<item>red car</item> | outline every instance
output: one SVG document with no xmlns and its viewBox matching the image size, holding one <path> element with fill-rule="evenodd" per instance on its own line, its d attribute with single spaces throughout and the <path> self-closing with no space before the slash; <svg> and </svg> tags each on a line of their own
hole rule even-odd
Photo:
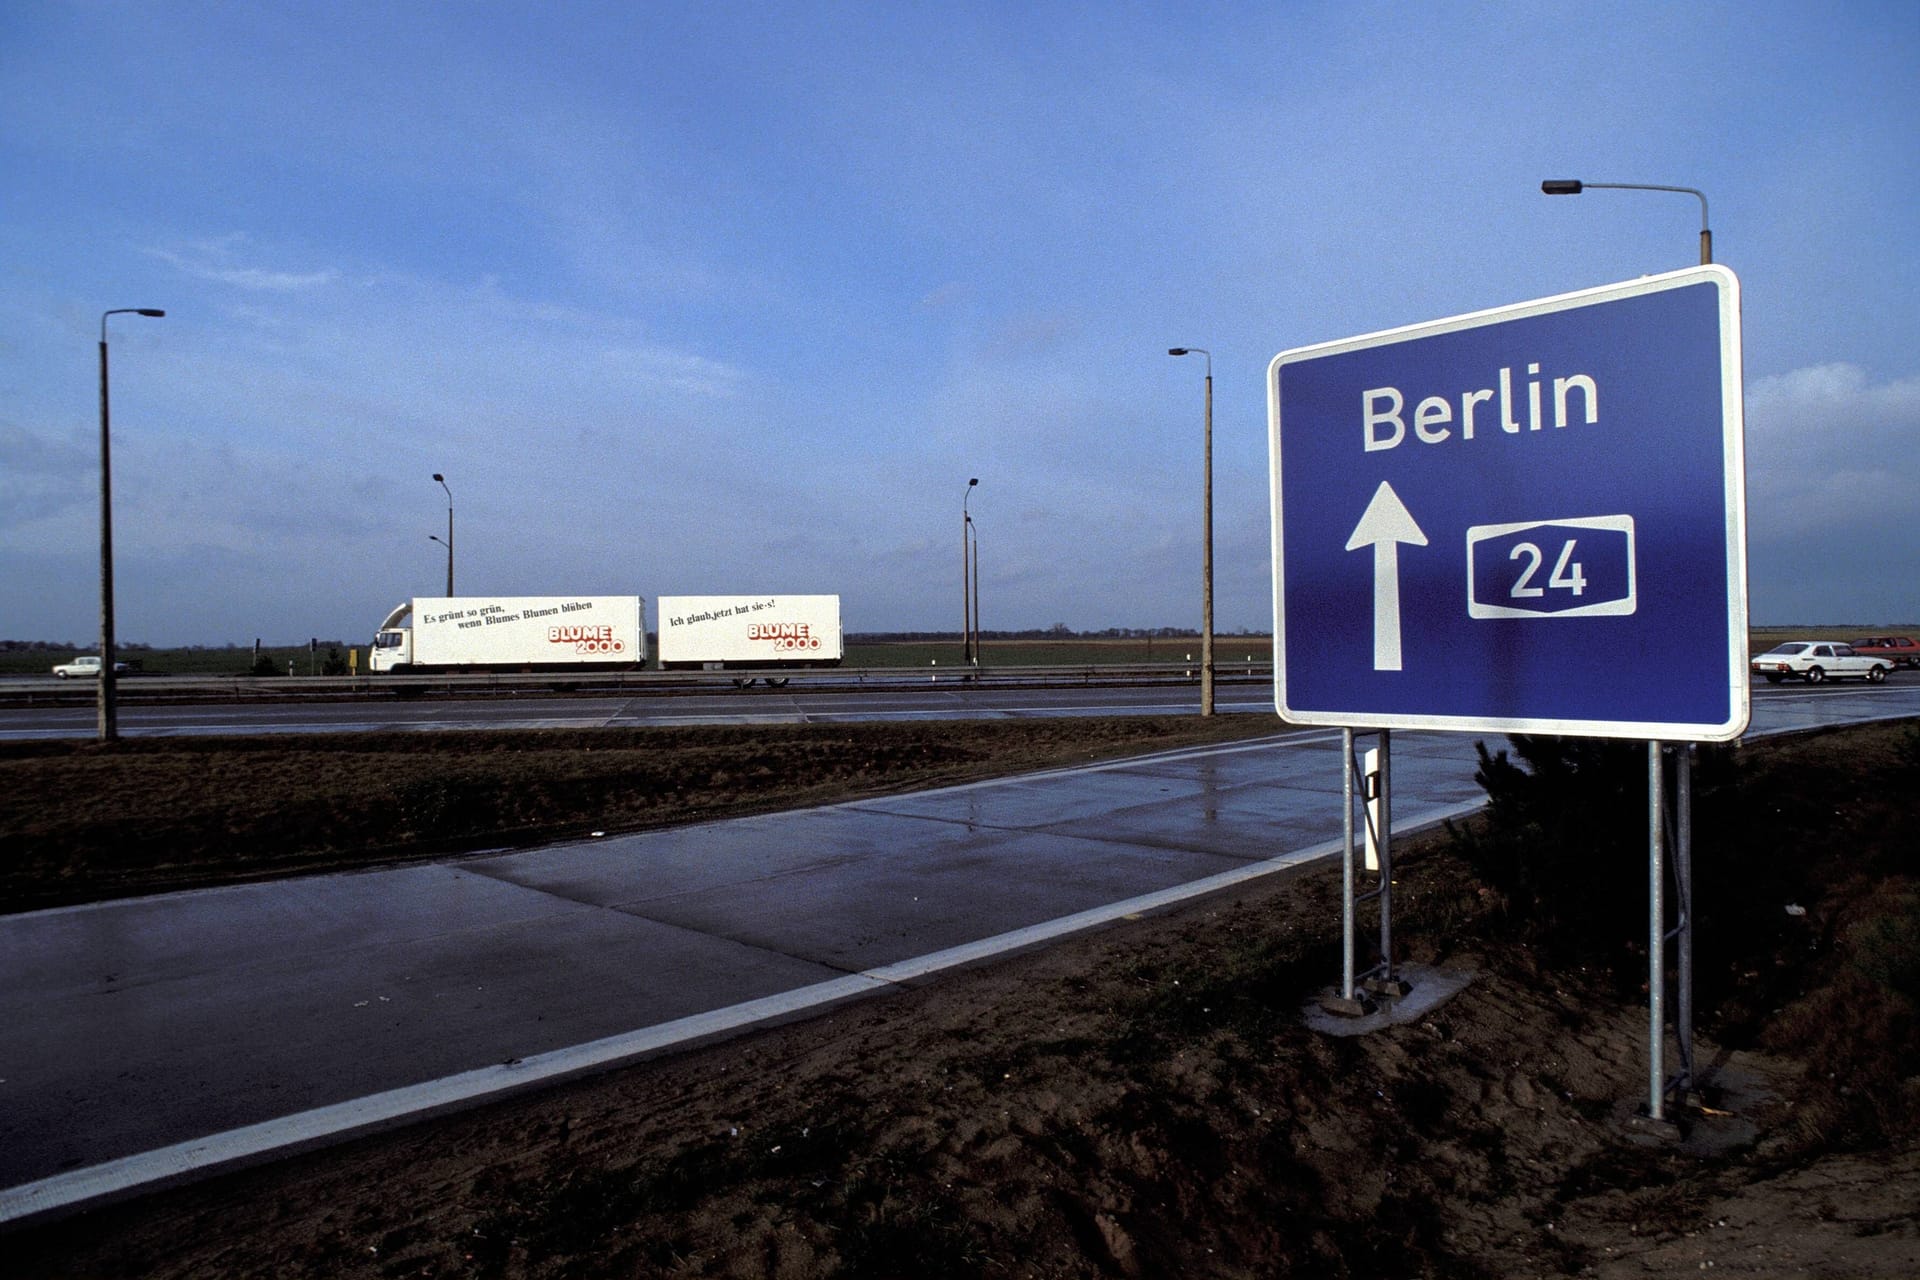
<svg viewBox="0 0 1920 1280">
<path fill-rule="evenodd" d="M 1912 637 L 1898 636 L 1883 636 L 1859 639 L 1852 642 L 1851 646 L 1858 654 L 1886 659 L 1893 665 L 1920 668 L 1920 646 Z"/>
</svg>

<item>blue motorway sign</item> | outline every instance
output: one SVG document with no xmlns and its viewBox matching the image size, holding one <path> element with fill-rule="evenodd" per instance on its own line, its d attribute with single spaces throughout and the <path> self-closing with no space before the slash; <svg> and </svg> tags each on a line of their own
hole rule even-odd
<svg viewBox="0 0 1920 1280">
<path fill-rule="evenodd" d="M 1738 737 L 1748 722 L 1743 425 L 1737 279 L 1725 267 L 1707 266 L 1281 353 L 1270 366 L 1276 709 L 1293 723 L 1719 741 Z"/>
</svg>

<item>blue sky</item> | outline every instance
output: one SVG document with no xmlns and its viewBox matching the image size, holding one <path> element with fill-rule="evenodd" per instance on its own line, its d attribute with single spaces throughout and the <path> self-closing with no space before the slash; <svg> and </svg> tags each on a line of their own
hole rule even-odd
<svg viewBox="0 0 1920 1280">
<path fill-rule="evenodd" d="M 1202 366 L 1167 347 L 1208 347 L 1215 372 L 1217 622 L 1228 630 L 1271 624 L 1265 367 L 1279 350 L 1681 268 L 1696 261 L 1699 206 L 1688 196 L 1624 192 L 1545 198 L 1543 177 L 1698 186 L 1709 194 L 1717 258 L 1741 275 L 1745 308 L 1752 616 L 1756 622 L 1920 622 L 1920 253 L 1920 8 L 1912 4 L 1004 4 L 22 3 L 0 15 L 0 637 L 85 641 L 98 630 L 98 329 L 108 307 L 165 307 L 168 318 L 111 321 L 117 633 L 149 644 L 364 639 L 395 601 L 443 589 L 444 472 L 455 496 L 462 594 L 838 592 L 852 630 L 959 628 L 959 506 L 973 475 L 985 627 L 1198 625 Z"/>
</svg>

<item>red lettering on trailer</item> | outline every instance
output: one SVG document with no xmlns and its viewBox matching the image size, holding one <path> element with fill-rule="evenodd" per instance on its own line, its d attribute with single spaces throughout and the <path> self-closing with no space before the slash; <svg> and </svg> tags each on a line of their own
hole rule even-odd
<svg viewBox="0 0 1920 1280">
<path fill-rule="evenodd" d="M 777 644 L 776 647 L 819 647 L 817 639 L 812 638 L 809 624 L 786 622 L 782 623 L 748 623 L 747 636 L 749 641 L 801 642 L 797 644 Z"/>
<path fill-rule="evenodd" d="M 601 642 L 612 641 L 614 637 L 614 628 L 610 625 L 563 625 L 548 627 L 548 638 L 551 643 L 562 643 Z"/>
<path fill-rule="evenodd" d="M 622 654 L 626 648 L 625 641 L 615 637 L 615 626 L 608 624 L 595 625 L 557 625 L 548 627 L 549 643 L 569 645 L 576 654 Z"/>
</svg>

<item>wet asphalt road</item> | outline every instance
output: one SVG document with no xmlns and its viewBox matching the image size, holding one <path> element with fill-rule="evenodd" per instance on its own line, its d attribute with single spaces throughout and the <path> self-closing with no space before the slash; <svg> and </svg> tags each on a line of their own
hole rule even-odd
<svg viewBox="0 0 1920 1280">
<path fill-rule="evenodd" d="M 1065 688 L 998 687 L 929 680 L 922 688 L 885 690 L 823 687 L 691 691 L 663 696 L 494 697 L 255 704 L 231 703 L 172 705 L 122 703 L 116 716 L 122 735 L 143 736 L 520 728 L 576 728 L 735 723 L 818 723 L 956 718 L 1011 718 L 1114 714 L 1194 714 L 1200 705 L 1197 683 Z M 0 707 L 0 740 L 88 738 L 96 732 L 96 713 L 91 706 Z M 1271 682 L 1221 682 L 1217 703 L 1224 712 L 1272 712 Z"/>
</svg>

